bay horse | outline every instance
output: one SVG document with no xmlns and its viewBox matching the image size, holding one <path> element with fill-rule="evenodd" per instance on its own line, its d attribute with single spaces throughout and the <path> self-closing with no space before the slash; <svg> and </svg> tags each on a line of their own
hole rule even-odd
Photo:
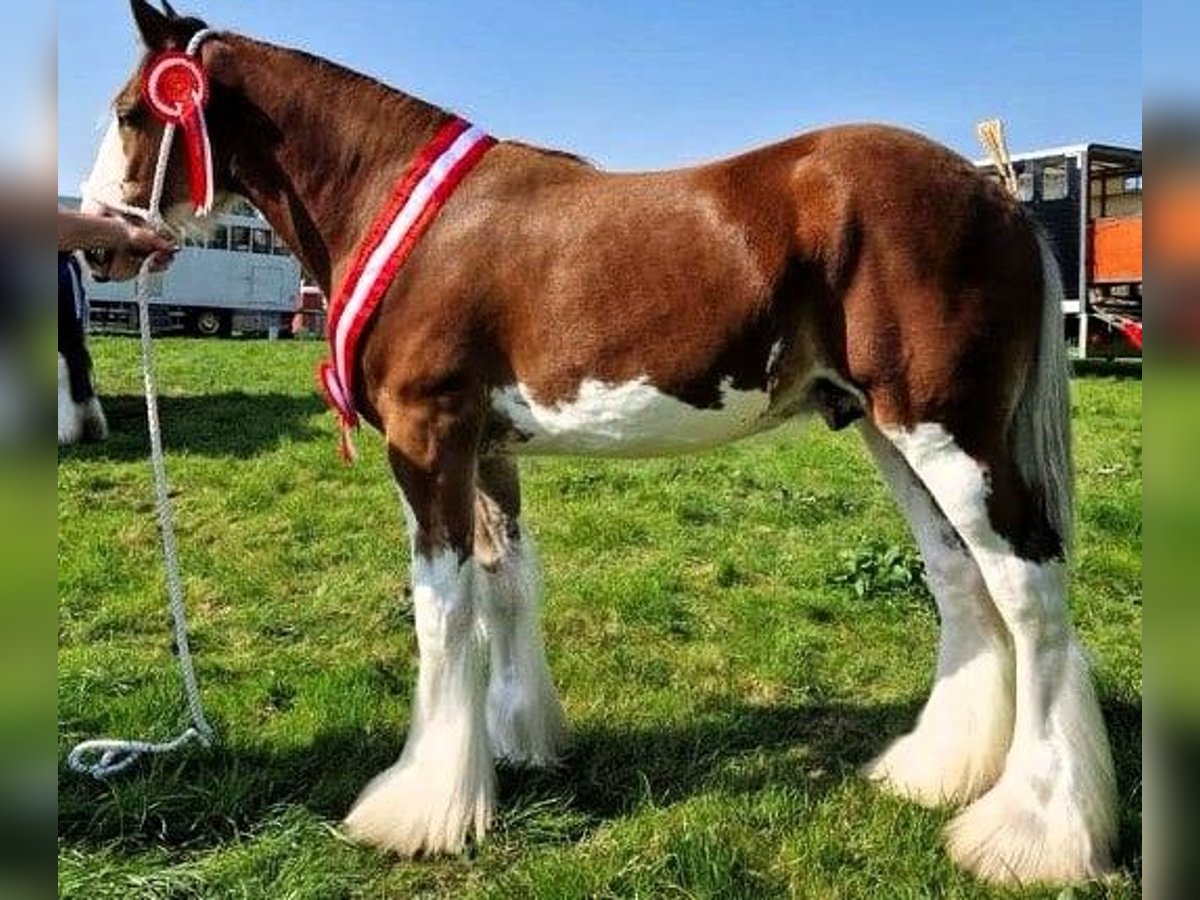
<svg viewBox="0 0 1200 900">
<path fill-rule="evenodd" d="M 951 858 L 986 881 L 1014 883 L 1079 881 L 1109 870 L 1116 829 L 1116 796 L 1110 749 L 1084 651 L 1069 622 L 1067 568 L 1072 515 L 1069 401 L 1059 277 L 1050 249 L 1014 200 L 965 160 L 917 134 L 889 127 L 856 124 L 816 131 L 713 163 L 662 173 L 612 174 L 564 152 L 499 140 L 459 184 L 389 283 L 354 360 L 352 407 L 384 436 L 410 534 L 419 671 L 407 741 L 399 760 L 366 787 L 343 824 L 356 839 L 405 855 L 453 853 L 487 832 L 495 804 L 493 760 L 550 765 L 564 748 L 564 718 L 542 647 L 535 548 L 523 525 L 516 455 L 544 453 L 640 456 L 701 450 L 816 412 L 834 429 L 856 423 L 920 545 L 941 625 L 933 690 L 914 727 L 869 764 L 865 772 L 889 790 L 925 804 L 963 807 L 946 831 Z M 398 180 L 453 118 L 447 111 L 309 54 L 215 31 L 194 52 L 212 87 L 206 110 L 216 205 L 244 196 L 262 212 L 331 298 L 349 276 L 359 248 Z M 147 112 L 141 81 L 154 54 L 185 48 L 205 23 L 132 0 L 132 11 L 147 52 L 114 102 L 115 115 L 86 188 L 114 208 L 148 204 L 163 126 Z M 167 168 L 162 207 L 176 228 L 204 228 L 188 204 L 182 153 Z"/>
</svg>

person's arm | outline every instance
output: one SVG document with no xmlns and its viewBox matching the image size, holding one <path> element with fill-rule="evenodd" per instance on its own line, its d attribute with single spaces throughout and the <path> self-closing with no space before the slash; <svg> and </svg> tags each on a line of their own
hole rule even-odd
<svg viewBox="0 0 1200 900">
<path fill-rule="evenodd" d="M 173 245 L 152 230 L 133 225 L 120 218 L 92 215 L 60 209 L 58 213 L 58 251 L 67 251 L 86 249 L 108 249 L 118 252 L 125 251 L 142 255 L 173 251 Z"/>
</svg>

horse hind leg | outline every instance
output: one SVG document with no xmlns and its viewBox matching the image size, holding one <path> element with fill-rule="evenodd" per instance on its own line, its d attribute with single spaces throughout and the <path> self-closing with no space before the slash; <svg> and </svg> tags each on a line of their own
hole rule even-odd
<svg viewBox="0 0 1200 900">
<path fill-rule="evenodd" d="M 890 790 L 928 806 L 973 800 L 1000 777 L 1012 732 L 1014 703 L 1012 648 L 1003 623 L 987 591 L 983 576 L 963 541 L 897 449 L 869 421 L 862 424 L 863 436 L 913 533 L 925 563 L 927 582 L 937 605 L 941 627 L 933 689 L 913 730 L 895 741 L 864 769 L 866 774 Z"/>
<path fill-rule="evenodd" d="M 480 460 L 476 504 L 475 555 L 481 564 L 479 617 L 490 648 L 490 668 L 487 698 L 487 729 L 493 756 L 516 765 L 547 766 L 557 762 L 566 741 L 565 719 L 546 659 L 539 609 L 540 582 L 536 552 L 532 537 L 523 529 L 520 519 L 520 485 L 515 462 L 499 457 Z"/>
<path fill-rule="evenodd" d="M 1031 465 L 1019 466 L 1012 450 L 995 450 L 980 460 L 965 452 L 942 424 L 928 423 L 883 431 L 918 476 L 969 548 L 1013 643 L 1015 663 L 1015 713 L 1012 739 L 999 781 L 952 820 L 947 831 L 949 853 L 961 866 L 990 881 L 1006 883 L 1073 882 L 1093 878 L 1109 869 L 1116 828 L 1115 785 L 1111 753 L 1084 652 L 1068 621 L 1065 554 L 1067 509 L 1055 511 L 1053 479 L 1067 474 L 1046 472 L 1030 480 Z M 1027 413 L 1053 417 L 1065 411 L 1044 409 Z"/>
</svg>

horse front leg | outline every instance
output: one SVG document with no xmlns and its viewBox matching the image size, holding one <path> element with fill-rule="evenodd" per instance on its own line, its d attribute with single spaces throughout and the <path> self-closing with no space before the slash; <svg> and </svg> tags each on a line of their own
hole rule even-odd
<svg viewBox="0 0 1200 900">
<path fill-rule="evenodd" d="M 566 733 L 563 713 L 546 658 L 539 610 L 540 576 L 533 539 L 521 525 L 519 475 L 515 461 L 505 457 L 485 457 L 479 462 L 475 522 L 475 554 L 480 563 L 484 589 L 480 593 L 480 615 L 491 651 L 487 707 L 488 732 L 493 756 L 516 765 L 545 766 L 556 762 L 564 746 Z"/>
<path fill-rule="evenodd" d="M 412 541 L 412 592 L 419 652 L 419 671 L 407 741 L 398 762 L 369 783 L 344 821 L 351 837 L 405 855 L 459 852 L 470 837 L 481 838 L 489 827 L 494 807 L 494 771 L 486 733 L 484 668 L 477 628 L 477 592 L 483 589 L 481 573 L 473 553 L 475 442 L 478 431 L 468 415 L 433 405 L 401 410 L 388 417 L 387 433 L 390 460 L 405 502 Z"/>
</svg>

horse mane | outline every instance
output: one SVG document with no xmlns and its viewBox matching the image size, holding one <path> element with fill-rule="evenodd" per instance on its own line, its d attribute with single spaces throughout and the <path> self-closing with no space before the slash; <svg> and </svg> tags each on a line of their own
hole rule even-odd
<svg viewBox="0 0 1200 900">
<path fill-rule="evenodd" d="M 355 70 L 339 63 L 298 48 L 274 44 L 238 34 L 229 35 L 247 43 L 261 47 L 273 52 L 282 53 L 305 62 L 324 75 L 342 82 L 372 91 L 384 102 L 404 112 L 422 117 L 435 116 L 450 113 L 444 108 L 429 102 L 386 83 L 377 78 Z"/>
<path fill-rule="evenodd" d="M 411 103 L 414 109 L 435 110 L 453 115 L 453 110 L 417 97 L 394 87 L 374 77 L 347 67 L 336 62 L 301 49 L 265 44 L 277 50 L 282 50 L 299 57 L 326 71 L 379 92 L 402 104 Z M 580 154 L 554 148 L 548 148 L 518 140 L 504 138 L 505 144 L 527 150 L 542 156 L 595 169 L 594 162 Z"/>
<path fill-rule="evenodd" d="M 407 118 L 412 117 L 420 120 L 441 115 L 454 115 L 453 110 L 417 97 L 376 78 L 329 59 L 302 49 L 275 44 L 234 32 L 223 32 L 222 37 L 258 46 L 270 52 L 281 52 L 305 62 L 321 73 L 346 83 L 351 83 L 377 94 L 382 101 Z M 591 160 L 579 154 L 563 150 L 543 147 L 516 140 L 505 139 L 506 144 L 527 150 L 544 157 L 590 168 L 597 168 Z M 207 27 L 203 19 L 171 16 L 181 47 L 191 35 Z"/>
<path fill-rule="evenodd" d="M 583 155 L 561 149 L 547 148 L 517 140 L 505 139 L 505 144 L 531 151 L 540 155 L 596 169 L 595 163 Z"/>
</svg>

